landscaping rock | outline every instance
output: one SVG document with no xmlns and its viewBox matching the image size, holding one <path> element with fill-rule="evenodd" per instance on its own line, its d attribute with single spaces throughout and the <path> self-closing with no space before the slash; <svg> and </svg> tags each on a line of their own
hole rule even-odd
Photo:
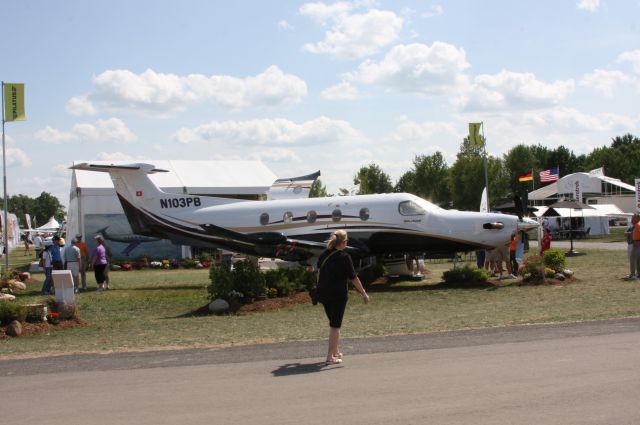
<svg viewBox="0 0 640 425">
<path fill-rule="evenodd" d="M 574 273 L 574 272 L 568 269 L 565 269 L 561 272 L 567 277 L 572 277 Z"/>
<path fill-rule="evenodd" d="M 21 282 L 23 282 L 31 279 L 31 274 L 28 272 L 22 272 L 18 274 L 18 277 Z"/>
<path fill-rule="evenodd" d="M 22 326 L 20 322 L 16 320 L 13 320 L 7 327 L 5 331 L 6 335 L 13 337 L 17 337 L 21 335 L 22 333 Z"/>
<path fill-rule="evenodd" d="M 0 292 L 0 301 L 13 301 L 17 298 L 14 295 Z"/>
<path fill-rule="evenodd" d="M 225 300 L 221 299 L 216 299 L 210 303 L 209 306 L 209 311 L 215 314 L 223 314 L 229 311 L 230 307 L 229 303 Z"/>
<path fill-rule="evenodd" d="M 22 291 L 26 290 L 26 284 L 20 281 L 13 281 L 12 283 L 11 281 L 9 288 L 11 292 L 18 293 L 22 292 Z"/>
<path fill-rule="evenodd" d="M 565 279 L 565 278 L 564 274 L 560 273 L 556 273 L 554 276 L 554 278 L 560 281 L 564 281 Z"/>
</svg>

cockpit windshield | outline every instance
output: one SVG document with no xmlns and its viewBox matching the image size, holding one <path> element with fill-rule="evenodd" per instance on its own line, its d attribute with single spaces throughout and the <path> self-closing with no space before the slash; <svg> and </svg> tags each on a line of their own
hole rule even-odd
<svg viewBox="0 0 640 425">
<path fill-rule="evenodd" d="M 399 213 L 404 216 L 408 216 L 425 215 L 427 211 L 421 206 L 417 203 L 411 200 L 406 200 L 408 201 L 403 201 L 399 203 L 398 208 Z"/>
</svg>

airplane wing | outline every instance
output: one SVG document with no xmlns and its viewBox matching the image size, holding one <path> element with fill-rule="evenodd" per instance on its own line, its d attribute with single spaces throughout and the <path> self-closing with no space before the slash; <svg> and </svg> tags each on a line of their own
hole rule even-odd
<svg viewBox="0 0 640 425">
<path fill-rule="evenodd" d="M 322 252 L 326 247 L 326 243 L 313 241 L 289 238 L 282 233 L 276 232 L 262 232 L 245 234 L 211 224 L 208 224 L 200 226 L 209 234 L 229 240 L 231 242 L 254 246 L 256 254 L 266 257 L 279 258 L 291 261 L 298 261 L 307 259 Z M 357 256 L 364 256 L 368 254 L 364 251 L 356 247 L 347 247 L 344 251 Z"/>
</svg>

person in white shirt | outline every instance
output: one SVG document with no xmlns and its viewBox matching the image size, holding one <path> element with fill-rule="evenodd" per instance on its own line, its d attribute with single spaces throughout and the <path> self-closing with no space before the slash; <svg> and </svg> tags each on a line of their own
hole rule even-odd
<svg viewBox="0 0 640 425">
<path fill-rule="evenodd" d="M 73 244 L 69 244 L 63 249 L 62 254 L 62 260 L 64 263 L 66 269 L 71 271 L 74 283 L 74 290 L 77 294 L 79 292 L 80 284 L 80 270 L 82 266 L 82 258 L 80 250 L 77 246 Z"/>
<path fill-rule="evenodd" d="M 43 246 L 43 240 L 40 234 L 41 233 L 36 233 L 36 234 L 33 240 L 35 251 L 36 259 L 39 259 L 44 247 Z"/>
</svg>

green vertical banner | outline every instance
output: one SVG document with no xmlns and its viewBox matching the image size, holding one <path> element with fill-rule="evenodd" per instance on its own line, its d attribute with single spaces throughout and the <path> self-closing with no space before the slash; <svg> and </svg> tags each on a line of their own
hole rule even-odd
<svg viewBox="0 0 640 425">
<path fill-rule="evenodd" d="M 24 94 L 24 84 L 20 83 L 4 83 L 3 87 L 4 91 L 4 122 L 17 121 L 22 121 L 26 119 L 25 115 Z"/>
</svg>

